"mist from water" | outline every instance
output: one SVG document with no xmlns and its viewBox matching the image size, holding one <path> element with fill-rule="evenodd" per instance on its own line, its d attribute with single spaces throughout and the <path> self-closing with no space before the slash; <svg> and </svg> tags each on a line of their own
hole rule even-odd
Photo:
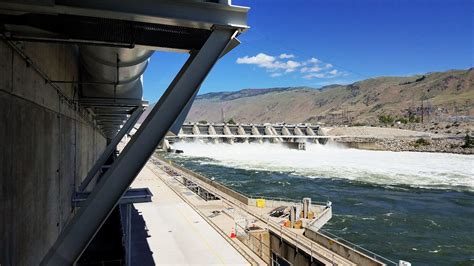
<svg viewBox="0 0 474 266">
<path fill-rule="evenodd" d="M 398 152 L 361 150 L 345 148 L 334 145 L 327 145 L 307 144 L 305 151 L 290 149 L 280 144 L 247 144 L 243 143 L 229 144 L 208 144 L 197 141 L 190 143 L 182 142 L 173 144 L 174 148 L 180 149 L 185 152 L 179 155 L 197 160 L 202 164 L 211 164 L 248 170 L 284 172 L 300 176 L 305 176 L 309 178 L 321 178 L 348 179 L 353 181 L 386 186 L 404 186 L 435 189 L 451 189 L 463 191 L 474 191 L 474 156 L 442 153 Z"/>
</svg>

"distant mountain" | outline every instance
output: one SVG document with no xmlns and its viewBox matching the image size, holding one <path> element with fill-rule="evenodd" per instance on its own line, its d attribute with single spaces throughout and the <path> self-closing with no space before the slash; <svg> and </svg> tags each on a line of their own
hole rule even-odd
<svg viewBox="0 0 474 266">
<path fill-rule="evenodd" d="M 421 112 L 432 115 L 474 115 L 474 68 L 466 70 L 454 70 L 407 77 L 381 77 L 364 80 L 348 85 L 332 85 L 317 89 L 306 87 L 274 88 L 264 89 L 247 89 L 234 92 L 217 92 L 204 94 L 198 96 L 188 116 L 186 121 L 197 121 L 220 122 L 231 118 L 237 122 L 257 123 L 272 122 L 285 122 L 289 123 L 306 122 L 342 122 L 347 121 L 368 123 L 377 121 L 379 115 L 384 114 L 403 116 L 409 111 L 414 112 Z"/>
</svg>

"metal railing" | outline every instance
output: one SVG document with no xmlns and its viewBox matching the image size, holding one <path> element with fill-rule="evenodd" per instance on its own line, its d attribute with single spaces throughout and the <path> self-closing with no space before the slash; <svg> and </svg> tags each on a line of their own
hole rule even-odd
<svg viewBox="0 0 474 266">
<path fill-rule="evenodd" d="M 274 221 L 270 220 L 270 217 L 262 214 L 255 213 L 255 211 L 251 209 L 249 205 L 230 197 L 215 187 L 208 184 L 198 179 L 194 179 L 202 186 L 212 191 L 231 206 L 237 206 L 252 216 L 266 223 L 267 227 L 266 229 L 280 235 L 280 237 L 287 236 L 293 241 L 297 250 L 302 249 L 312 257 L 315 255 L 331 260 L 331 262 L 339 264 L 343 262 L 337 257 L 343 257 L 338 255 L 335 257 L 333 252 L 328 252 L 329 250 L 303 235 L 294 232 L 280 224 Z M 326 230 L 319 228 L 318 232 L 316 232 L 332 241 L 348 247 L 358 252 L 367 257 L 389 265 L 398 265 L 396 262 L 375 253 L 334 234 Z M 256 195 L 249 195 L 248 199 L 265 199 L 283 202 L 301 203 L 300 201 L 279 197 L 271 197 Z M 193 178 L 195 178 L 187 172 L 191 170 L 183 171 L 182 171 L 181 167 L 175 169 L 181 174 Z M 160 166 L 174 167 L 174 165 L 170 165 L 162 160 L 160 160 Z M 316 202 L 320 203 L 327 204 L 322 202 Z"/>
<path fill-rule="evenodd" d="M 293 199 L 281 197 L 275 197 L 260 195 L 256 195 L 258 194 L 250 195 L 246 194 L 244 195 L 250 199 L 263 199 L 278 202 L 286 202 L 291 203 L 302 204 L 302 201 L 300 200 Z M 311 204 L 314 205 L 319 205 L 324 206 L 328 203 L 327 202 L 319 201 L 315 201 L 311 200 Z"/>
</svg>

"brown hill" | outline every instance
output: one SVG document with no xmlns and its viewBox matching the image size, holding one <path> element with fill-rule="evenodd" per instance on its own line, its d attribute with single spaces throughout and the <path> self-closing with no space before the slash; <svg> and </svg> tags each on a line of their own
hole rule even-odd
<svg viewBox="0 0 474 266">
<path fill-rule="evenodd" d="M 305 87 L 264 89 L 249 89 L 233 92 L 210 93 L 198 96 L 188 116 L 186 121 L 198 121 L 219 122 L 232 118 L 235 122 L 250 123 L 281 122 L 293 123 L 304 122 L 324 122 L 333 124 L 344 123 L 375 123 L 381 114 L 388 114 L 394 116 L 406 116 L 410 113 L 419 116 L 424 115 L 424 119 L 443 118 L 451 116 L 474 115 L 474 68 L 466 70 L 455 70 L 408 77 L 381 77 L 364 80 L 348 85 L 332 85 L 317 89 Z"/>
</svg>

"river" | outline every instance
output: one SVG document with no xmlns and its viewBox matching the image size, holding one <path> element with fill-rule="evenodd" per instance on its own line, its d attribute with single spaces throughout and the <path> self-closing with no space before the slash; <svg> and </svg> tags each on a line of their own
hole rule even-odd
<svg viewBox="0 0 474 266">
<path fill-rule="evenodd" d="M 245 194 L 299 199 L 310 196 L 314 201 L 325 201 L 330 200 L 333 204 L 333 218 L 324 228 L 330 232 L 395 261 L 401 259 L 411 262 L 415 265 L 474 265 L 474 156 L 436 153 L 370 151 L 343 148 L 333 145 L 307 145 L 307 151 L 292 150 L 277 144 L 208 144 L 198 143 L 176 143 L 175 148 L 184 150 L 184 154 L 167 154 L 166 157 L 190 169 L 209 177 Z"/>
</svg>

